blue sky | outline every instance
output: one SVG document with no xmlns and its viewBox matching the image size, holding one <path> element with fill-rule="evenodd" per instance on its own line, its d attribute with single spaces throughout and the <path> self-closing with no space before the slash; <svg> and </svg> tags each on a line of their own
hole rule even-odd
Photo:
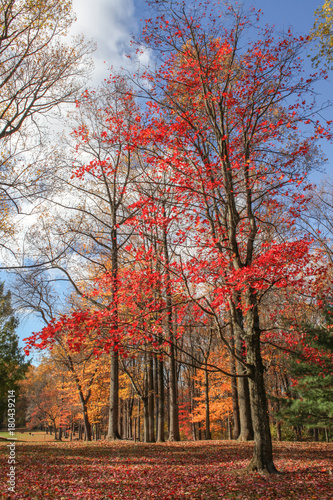
<svg viewBox="0 0 333 500">
<path fill-rule="evenodd" d="M 95 70 L 92 85 L 97 85 L 109 75 L 109 69 L 112 65 L 116 70 L 128 65 L 128 60 L 125 56 L 132 34 L 140 34 L 144 19 L 152 16 L 145 0 L 93 0 L 73 0 L 74 9 L 77 15 L 77 20 L 72 31 L 77 34 L 83 34 L 89 39 L 93 39 L 97 44 L 97 49 L 94 54 Z M 314 23 L 314 12 L 325 0 L 244 0 L 240 2 L 246 7 L 254 7 L 262 10 L 263 16 L 261 20 L 263 24 L 275 25 L 277 30 L 287 30 L 290 26 L 296 34 L 308 34 Z M 331 73 L 328 81 L 317 88 L 323 96 L 323 101 L 332 99 L 332 81 L 333 73 Z M 310 58 L 306 58 L 306 64 L 309 72 L 311 72 Z M 328 148 L 329 155 L 333 157 L 333 148 Z M 189 6 L 194 0 L 186 0 Z"/>
<path fill-rule="evenodd" d="M 252 1 L 245 1 L 243 5 L 252 5 L 258 9 L 260 9 L 264 12 L 265 16 L 264 18 L 267 23 L 276 25 L 277 28 L 285 29 L 291 26 L 298 32 L 307 33 L 311 28 L 313 24 L 313 14 L 315 9 L 320 6 L 320 2 L 309 0 L 254 0 Z"/>
<path fill-rule="evenodd" d="M 88 38 L 92 38 L 98 43 L 98 49 L 95 55 L 95 61 L 97 68 L 97 76 L 103 73 L 102 69 L 112 65 L 116 67 L 126 63 L 126 61 L 121 53 L 128 43 L 132 33 L 138 33 L 141 25 L 140 20 L 150 15 L 145 0 L 73 0 L 74 8 L 77 15 L 77 22 L 74 27 L 74 33 L 82 33 Z M 279 29 L 286 29 L 291 26 L 299 33 L 308 33 L 313 24 L 314 10 L 319 6 L 320 2 L 309 0 L 247 0 L 240 2 L 249 7 L 253 6 L 264 11 L 264 23 L 273 24 Z M 187 4 L 191 5 L 191 0 L 187 0 Z"/>
<path fill-rule="evenodd" d="M 77 15 L 77 20 L 71 33 L 84 35 L 89 39 L 93 39 L 97 44 L 97 49 L 94 55 L 95 69 L 93 84 L 98 85 L 109 73 L 109 67 L 114 66 L 117 70 L 128 63 L 124 55 L 132 34 L 138 34 L 142 25 L 140 20 L 148 16 L 147 4 L 142 0 L 73 0 L 74 9 Z M 263 11 L 264 15 L 262 21 L 270 25 L 274 24 L 278 30 L 285 30 L 292 26 L 294 32 L 298 34 L 307 34 L 313 25 L 315 9 L 324 2 L 310 0 L 244 0 L 243 4 L 248 7 L 252 6 Z M 27 336 L 33 331 L 39 331 L 44 325 L 35 318 L 31 316 L 22 319 L 18 332 L 21 339 Z M 332 73 L 328 81 L 320 87 L 323 100 L 332 99 Z M 333 173 L 333 145 L 325 145 L 324 150 L 326 155 L 330 160 L 326 168 L 328 175 Z M 314 181 L 319 181 L 318 174 Z M 191 5 L 191 0 L 187 3 Z"/>
</svg>

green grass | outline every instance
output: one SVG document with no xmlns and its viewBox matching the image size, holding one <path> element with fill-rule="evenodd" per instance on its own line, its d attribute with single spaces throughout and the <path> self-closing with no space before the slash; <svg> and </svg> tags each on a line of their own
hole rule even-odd
<svg viewBox="0 0 333 500">
<path fill-rule="evenodd" d="M 8 440 L 12 440 L 16 438 L 15 440 L 19 442 L 35 442 L 54 441 L 54 435 L 46 434 L 46 431 L 33 431 L 29 434 L 30 431 L 24 431 L 24 432 L 17 430 L 12 437 L 7 431 L 0 431 L 0 440 L 6 439 Z"/>
</svg>

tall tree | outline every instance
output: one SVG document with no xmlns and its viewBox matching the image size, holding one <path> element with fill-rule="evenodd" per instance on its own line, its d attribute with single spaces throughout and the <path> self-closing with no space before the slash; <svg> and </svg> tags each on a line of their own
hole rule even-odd
<svg viewBox="0 0 333 500">
<path fill-rule="evenodd" d="M 260 349 L 261 325 L 260 299 L 272 287 L 296 286 L 307 260 L 308 244 L 304 241 L 282 243 L 281 228 L 292 225 L 304 202 L 304 195 L 296 194 L 310 167 L 314 152 L 313 144 L 317 136 L 328 135 L 323 125 L 312 121 L 313 111 L 312 103 L 307 104 L 306 98 L 316 77 L 303 79 L 299 56 L 305 44 L 303 37 L 295 38 L 290 31 L 287 36 L 275 39 L 273 29 L 256 27 L 252 42 L 248 41 L 246 32 L 257 19 L 246 16 L 240 9 L 229 6 L 222 12 L 213 12 L 209 22 L 202 6 L 190 11 L 184 3 L 173 2 L 170 9 L 156 1 L 156 10 L 147 22 L 142 43 L 159 54 L 156 72 L 148 68 L 139 84 L 141 91 L 150 97 L 150 108 L 155 115 L 152 121 L 152 135 L 162 151 L 155 163 L 163 171 L 173 171 L 170 180 L 184 195 L 184 209 L 190 229 L 197 228 L 198 253 L 182 267 L 182 271 L 194 285 L 208 279 L 215 290 L 215 298 L 209 305 L 204 297 L 198 305 L 217 320 L 219 307 L 231 310 L 233 330 L 238 330 L 246 345 L 247 361 L 238 358 L 244 365 L 249 382 L 255 446 L 250 469 L 275 473 L 264 379 L 264 367 Z M 308 139 L 304 139 L 301 127 L 314 124 Z M 272 223 L 272 215 L 280 217 L 277 225 Z M 152 83 L 149 87 L 141 82 L 148 80 Z M 274 227 L 273 235 L 266 229 Z"/>
</svg>

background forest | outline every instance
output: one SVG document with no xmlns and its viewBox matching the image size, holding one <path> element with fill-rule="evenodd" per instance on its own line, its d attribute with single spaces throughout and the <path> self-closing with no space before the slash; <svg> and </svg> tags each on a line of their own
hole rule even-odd
<svg viewBox="0 0 333 500">
<path fill-rule="evenodd" d="M 94 45 L 80 36 L 68 44 L 66 35 L 75 18 L 70 1 L 0 0 L 1 29 L 0 36 L 0 134 L 1 144 L 0 187 L 2 270 L 7 272 L 0 290 L 0 421 L 6 427 L 7 390 L 17 391 L 17 426 L 48 430 L 56 440 L 129 440 L 151 442 L 222 439 L 256 442 L 250 469 L 275 472 L 271 442 L 285 440 L 331 441 L 333 420 L 332 251 L 333 183 L 330 164 L 320 148 L 332 140 L 330 104 L 320 97 L 318 87 L 331 74 L 333 2 L 328 1 L 314 13 L 314 26 L 310 34 L 281 33 L 266 24 L 263 13 L 234 3 L 153 2 L 141 36 L 134 38 L 128 52 L 129 66 L 120 72 L 113 71 L 99 87 L 88 87 Z M 16 331 L 19 314 L 34 312 L 46 326 L 25 339 L 24 355 Z M 323 174 L 317 185 L 311 181 L 318 172 Z"/>
</svg>

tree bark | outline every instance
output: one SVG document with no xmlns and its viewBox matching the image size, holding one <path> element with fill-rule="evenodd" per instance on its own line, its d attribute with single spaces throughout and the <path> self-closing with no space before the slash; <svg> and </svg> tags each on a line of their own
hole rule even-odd
<svg viewBox="0 0 333 500">
<path fill-rule="evenodd" d="M 153 356 L 154 372 L 154 413 L 156 432 L 156 439 L 157 441 L 158 428 L 159 422 L 158 424 L 159 418 L 159 398 L 158 393 L 159 395 L 158 384 L 158 361 L 156 351 Z"/>
<path fill-rule="evenodd" d="M 158 409 L 157 432 L 157 442 L 165 442 L 165 433 L 164 429 L 165 425 L 165 411 L 164 406 L 165 402 L 164 391 L 164 363 L 162 359 L 158 359 L 157 364 L 158 374 Z"/>
<path fill-rule="evenodd" d="M 193 364 L 189 373 L 188 378 L 188 384 L 190 399 L 190 412 L 192 416 L 191 421 L 192 438 L 195 442 L 197 439 L 197 428 L 196 424 L 193 420 L 193 414 L 195 407 L 195 387 L 194 378 L 196 374 L 196 368 Z M 191 342 L 192 352 L 193 355 L 193 347 Z"/>
<path fill-rule="evenodd" d="M 211 438 L 210 423 L 210 419 L 209 398 L 209 378 L 207 366 L 207 361 L 206 359 L 205 372 L 205 439 L 208 440 L 212 439 Z"/>
<path fill-rule="evenodd" d="M 82 406 L 83 417 L 85 434 L 85 438 L 87 441 L 91 441 L 91 425 L 88 416 L 88 412 L 86 404 L 83 402 L 81 402 Z"/>
<path fill-rule="evenodd" d="M 279 421 L 278 420 L 276 424 L 277 436 L 277 441 L 281 442 L 282 440 L 282 433 L 281 422 Z"/>
<path fill-rule="evenodd" d="M 268 406 L 266 395 L 264 380 L 264 368 L 261 355 L 260 336 L 258 309 L 254 292 L 250 289 L 247 294 L 246 334 L 247 361 L 250 368 L 249 382 L 251 403 L 251 407 L 254 436 L 254 451 L 252 459 L 248 467 L 249 470 L 254 470 L 260 472 L 277 473 L 273 460 L 272 440 L 269 423 Z"/>
<path fill-rule="evenodd" d="M 238 400 L 240 424 L 240 432 L 238 436 L 238 441 L 248 441 L 253 439 L 254 435 L 252 420 L 250 399 L 249 384 L 247 377 L 243 376 L 238 378 Z M 243 333 L 243 320 L 241 311 L 237 307 L 239 300 L 239 296 L 234 296 L 234 299 L 232 303 L 231 314 L 232 327 L 234 336 L 235 348 L 235 352 L 237 357 L 236 361 L 237 373 L 239 375 L 246 375 L 246 369 L 243 363 L 239 359 L 244 359 L 245 363 L 243 341 L 242 337 Z"/>
<path fill-rule="evenodd" d="M 169 388 L 170 392 L 170 418 L 169 437 L 169 441 L 180 441 L 179 420 L 179 411 L 177 397 L 177 378 L 176 369 L 175 346 L 175 340 L 173 326 L 173 311 L 172 307 L 171 284 L 170 272 L 169 268 L 170 262 L 169 257 L 167 237 L 166 229 L 163 227 L 163 245 L 166 273 L 166 310 L 167 312 L 166 327 L 167 338 L 169 339 L 170 343 L 169 351 L 170 355 L 170 384 Z"/>
<path fill-rule="evenodd" d="M 119 402 L 119 416 L 120 420 L 119 425 L 119 429 L 121 429 L 121 435 L 122 439 L 127 439 L 127 398 L 123 399 L 123 401 L 120 397 Z"/>
<path fill-rule="evenodd" d="M 170 420 L 169 441 L 180 441 L 179 422 L 179 411 L 177 397 L 177 388 L 176 365 L 175 354 L 173 344 L 173 336 L 171 341 L 172 343 L 170 347 Z"/>
<path fill-rule="evenodd" d="M 109 415 L 108 429 L 107 440 L 114 440 L 121 439 L 118 428 L 118 422 L 119 400 L 119 364 L 118 351 L 114 348 L 111 352 L 110 362 L 111 374 L 110 382 Z"/>
<path fill-rule="evenodd" d="M 231 392 L 232 396 L 233 414 L 233 439 L 238 439 L 240 432 L 240 415 L 238 397 L 237 381 L 236 377 L 231 377 Z M 232 354 L 230 357 L 230 370 L 232 374 L 236 374 L 236 368 L 235 359 Z M 234 338 L 232 333 L 231 340 L 231 345 L 234 353 Z"/>
<path fill-rule="evenodd" d="M 113 227 L 111 231 L 111 242 L 112 246 L 111 255 L 111 271 L 112 275 L 111 296 L 111 303 L 114 310 L 112 316 L 113 337 L 114 347 L 111 352 L 110 367 L 110 387 L 109 410 L 109 418 L 107 439 L 112 440 L 121 439 L 119 432 L 118 425 L 119 399 L 119 356 L 117 348 L 117 344 L 118 340 L 117 336 L 118 332 L 118 256 L 117 233 L 117 222 L 115 209 L 112 207 L 113 212 L 112 217 Z"/>
<path fill-rule="evenodd" d="M 150 436 L 149 427 L 149 415 L 148 400 L 148 396 L 143 396 L 142 399 L 144 407 L 144 442 L 150 442 L 149 440 Z"/>
<path fill-rule="evenodd" d="M 149 430 L 149 442 L 155 442 L 154 423 L 154 389 L 153 366 L 153 358 L 152 353 L 148 353 L 149 358 L 148 365 L 148 408 Z"/>
<path fill-rule="evenodd" d="M 138 433 L 138 440 L 140 443 L 141 439 L 141 417 L 140 419 L 141 408 L 140 399 L 138 399 L 137 407 L 137 411 L 138 417 L 137 416 Z"/>
</svg>

